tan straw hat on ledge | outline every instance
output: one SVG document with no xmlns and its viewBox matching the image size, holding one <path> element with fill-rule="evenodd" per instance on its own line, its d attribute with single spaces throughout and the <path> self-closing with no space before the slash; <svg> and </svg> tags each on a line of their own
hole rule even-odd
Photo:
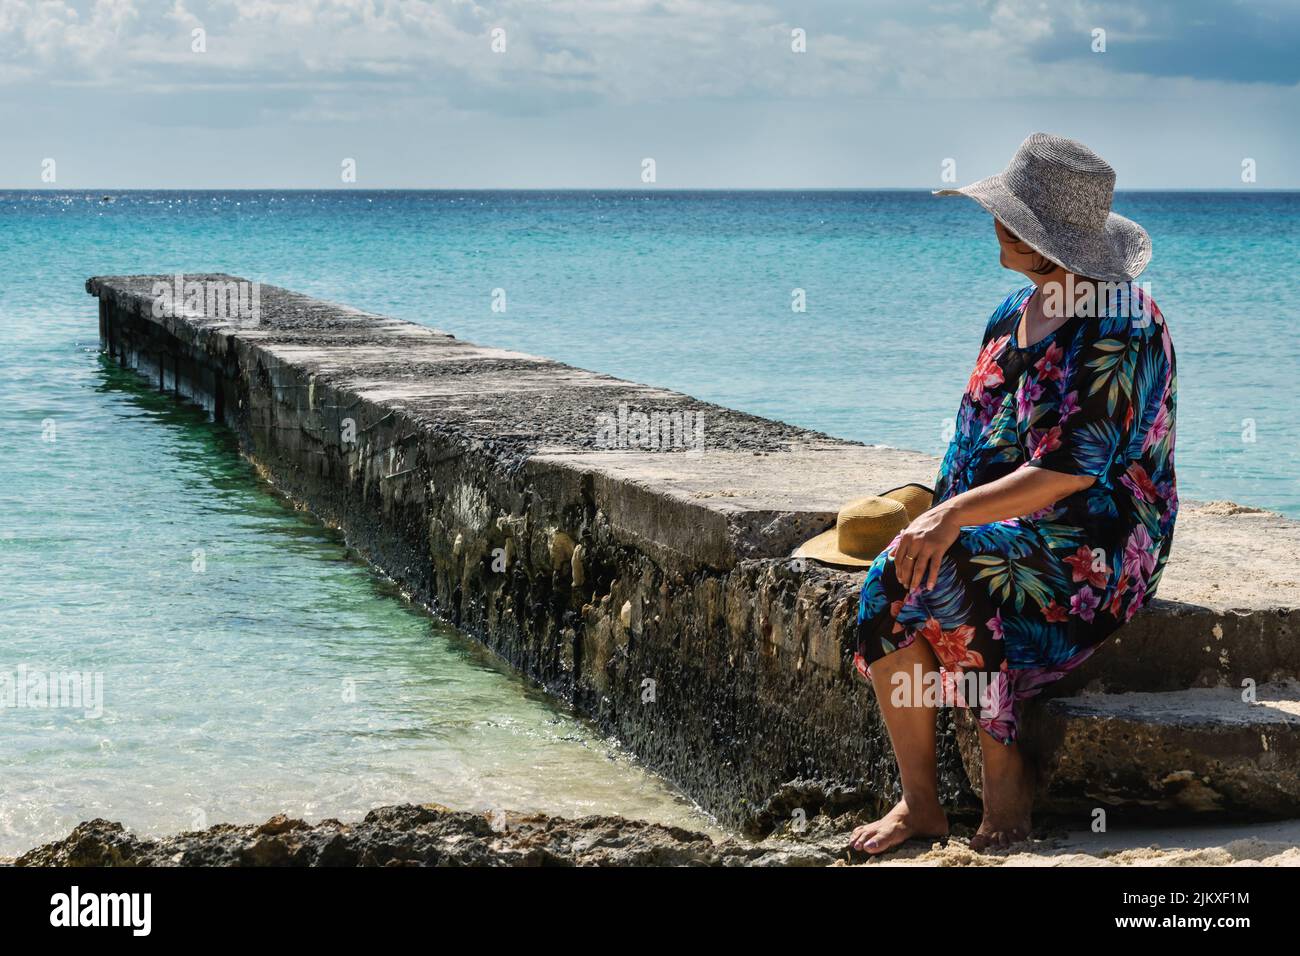
<svg viewBox="0 0 1300 956">
<path fill-rule="evenodd" d="M 881 496 L 898 501 L 904 505 L 909 522 L 918 517 L 930 508 L 933 502 L 933 489 L 914 483 L 910 483 L 903 486 L 883 492 Z"/>
<path fill-rule="evenodd" d="M 810 558 L 827 564 L 850 567 L 867 567 L 913 519 L 929 508 L 932 500 L 932 491 L 918 484 L 909 484 L 880 495 L 870 496 L 848 503 L 839 511 L 835 527 L 807 541 L 793 552 L 792 557 Z"/>
</svg>

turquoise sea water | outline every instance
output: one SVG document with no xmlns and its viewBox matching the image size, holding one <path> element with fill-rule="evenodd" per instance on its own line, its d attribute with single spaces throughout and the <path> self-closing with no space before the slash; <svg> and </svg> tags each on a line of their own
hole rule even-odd
<svg viewBox="0 0 1300 956">
<path fill-rule="evenodd" d="M 378 804 L 429 799 L 466 807 L 615 812 L 699 824 L 664 786 L 459 638 L 414 611 L 349 556 L 341 541 L 264 491 L 225 433 L 106 364 L 97 353 L 96 308 L 82 287 L 89 274 L 224 271 L 439 327 L 473 340 L 531 351 L 855 439 L 939 452 L 988 315 L 1020 278 L 1000 269 L 990 221 L 973 203 L 909 192 L 655 193 L 426 193 L 336 192 L 120 193 L 0 193 L 0 418 L 6 449 L 0 487 L 0 672 L 76 670 L 104 675 L 103 716 L 34 707 L 0 709 L 0 854 L 13 853 L 96 815 L 155 832 L 287 812 L 313 817 L 357 815 Z M 1300 291 L 1289 275 L 1300 251 L 1300 193 L 1120 193 L 1115 206 L 1151 230 L 1156 255 L 1145 277 L 1172 327 L 1180 368 L 1178 467 L 1184 497 L 1235 499 L 1299 515 L 1300 351 L 1293 329 Z M 791 311 L 792 290 L 805 290 L 807 312 Z M 493 289 L 505 289 L 507 311 L 492 312 Z"/>
</svg>

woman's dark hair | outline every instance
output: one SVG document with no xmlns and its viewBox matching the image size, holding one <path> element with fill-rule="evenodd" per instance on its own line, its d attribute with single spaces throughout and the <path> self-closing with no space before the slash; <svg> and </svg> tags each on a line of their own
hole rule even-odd
<svg viewBox="0 0 1300 956">
<path fill-rule="evenodd" d="M 1058 268 L 1058 264 L 1049 259 L 1030 246 L 1035 256 L 1035 263 L 1029 270 L 1038 275 L 1049 275 Z M 1003 230 L 1011 241 L 1018 243 L 1024 243 L 1022 239 L 1002 222 L 998 220 Z"/>
<path fill-rule="evenodd" d="M 1058 268 L 1058 264 L 1039 253 L 1035 249 L 1035 260 L 1034 265 L 1030 267 L 1031 271 L 1038 275 L 1049 275 Z"/>
<path fill-rule="evenodd" d="M 1035 256 L 1034 265 L 1030 267 L 1030 271 L 1039 275 L 1049 275 L 1058 268 L 1058 264 L 1054 262 L 1035 250 L 1031 248 Z M 1003 224 L 1002 227 L 1012 241 L 1019 243 L 1025 242 L 1022 239 Z"/>
</svg>

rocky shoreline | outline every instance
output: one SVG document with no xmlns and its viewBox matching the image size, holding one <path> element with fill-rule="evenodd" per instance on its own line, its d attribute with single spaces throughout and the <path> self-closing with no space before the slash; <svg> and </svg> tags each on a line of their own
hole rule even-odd
<svg viewBox="0 0 1300 956">
<path fill-rule="evenodd" d="M 259 825 L 218 824 L 207 829 L 158 838 L 138 837 L 119 824 L 98 818 L 78 825 L 67 838 L 32 849 L 13 862 L 18 866 L 64 867 L 273 866 L 306 867 L 317 866 L 822 866 L 848 859 L 842 833 L 825 821 L 809 823 L 806 839 L 771 838 L 755 844 L 731 839 L 716 841 L 702 833 L 614 816 L 592 816 L 570 819 L 534 814 L 485 814 L 457 811 L 434 804 L 408 804 L 374 809 L 359 822 L 347 823 L 332 819 L 313 824 L 279 815 Z"/>
<path fill-rule="evenodd" d="M 1000 851 L 976 852 L 969 847 L 970 821 L 955 822 L 951 838 L 911 842 L 886 856 L 873 858 L 846 849 L 848 835 L 864 814 L 818 815 L 801 824 L 787 822 L 781 831 L 757 842 L 731 838 L 716 840 L 701 832 L 612 816 L 594 816 L 572 819 L 533 814 L 459 812 L 436 804 L 406 804 L 375 809 L 358 822 L 323 821 L 313 824 L 279 815 L 259 825 L 220 824 L 203 830 L 155 838 L 136 836 L 117 823 L 99 819 L 80 824 L 66 838 L 38 847 L 7 863 L 21 867 L 351 867 L 374 866 L 503 867 L 579 866 L 640 867 L 1005 866 L 1300 866 L 1300 819 L 1247 825 L 1118 830 L 1112 834 L 1068 831 L 1041 824 L 1030 841 Z"/>
</svg>

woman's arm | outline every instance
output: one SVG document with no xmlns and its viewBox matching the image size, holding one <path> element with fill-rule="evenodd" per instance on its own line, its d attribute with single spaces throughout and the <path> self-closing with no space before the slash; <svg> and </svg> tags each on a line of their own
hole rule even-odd
<svg viewBox="0 0 1300 956">
<path fill-rule="evenodd" d="M 969 490 L 934 507 L 911 522 L 902 534 L 894 556 L 898 580 L 909 589 L 916 587 L 933 588 L 937 581 L 942 557 L 957 539 L 961 527 L 1028 515 L 1054 504 L 1062 498 L 1091 486 L 1095 481 L 1094 477 L 1073 475 L 1033 466 L 1023 466 L 995 481 Z"/>
</svg>

